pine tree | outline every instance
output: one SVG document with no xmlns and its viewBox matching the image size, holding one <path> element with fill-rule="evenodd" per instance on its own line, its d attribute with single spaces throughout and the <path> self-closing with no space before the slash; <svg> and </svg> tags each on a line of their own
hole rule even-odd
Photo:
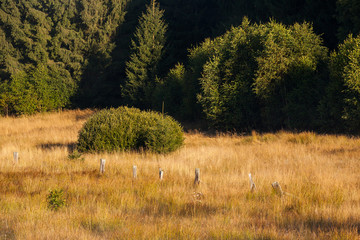
<svg viewBox="0 0 360 240">
<path fill-rule="evenodd" d="M 147 6 L 146 11 L 140 18 L 138 27 L 136 29 L 131 45 L 131 52 L 130 59 L 126 64 L 126 72 L 127 78 L 123 90 L 123 94 L 130 104 L 143 108 L 147 108 L 151 107 L 151 100 L 157 81 L 157 70 L 164 51 L 164 47 L 166 39 L 165 35 L 167 28 L 167 24 L 162 20 L 164 11 L 160 9 L 159 4 L 154 0 L 152 0 L 151 4 Z"/>
</svg>

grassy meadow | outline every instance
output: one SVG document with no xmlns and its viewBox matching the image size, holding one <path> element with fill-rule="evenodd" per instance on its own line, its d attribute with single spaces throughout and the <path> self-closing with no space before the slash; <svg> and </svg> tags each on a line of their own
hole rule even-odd
<svg viewBox="0 0 360 240">
<path fill-rule="evenodd" d="M 122 152 L 110 154 L 87 154 L 78 159 L 68 159 L 69 154 L 74 150 L 78 132 L 86 120 L 93 112 L 89 110 L 75 110 L 16 118 L 0 118 L 0 239 L 360 239 L 360 138 L 337 135 L 319 135 L 309 132 L 295 134 L 287 132 L 280 132 L 273 134 L 255 134 L 248 136 L 226 135 L 208 136 L 197 132 L 185 133 L 185 145 L 179 150 L 166 156 L 139 152 Z M 66 206 L 56 211 L 48 209 L 47 196 L 52 189 L 63 189 Z M 291 194 L 280 197 L 272 191 L 271 184 L 278 180 L 283 190 Z M 201 185 L 194 186 L 194 168 L 200 168 Z M 106 158 L 105 174 L 99 175 L 99 158 Z M 249 172 L 253 177 L 257 190 L 250 193 Z M 137 165 L 138 172 L 136 181 L 132 177 L 132 165 Z M 159 182 L 158 171 L 160 167 L 164 170 L 164 180 Z M 19 151 L 19 161 L 15 165 L 12 154 Z"/>
</svg>

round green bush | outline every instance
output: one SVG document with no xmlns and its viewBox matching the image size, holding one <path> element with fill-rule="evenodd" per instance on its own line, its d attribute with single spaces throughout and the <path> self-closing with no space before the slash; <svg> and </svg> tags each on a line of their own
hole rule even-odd
<svg viewBox="0 0 360 240">
<path fill-rule="evenodd" d="M 101 111 L 91 116 L 80 131 L 77 146 L 78 152 L 108 152 L 130 150 L 139 150 L 143 149 L 158 153 L 167 153 L 175 150 L 182 146 L 184 138 L 182 128 L 179 123 L 169 116 L 163 116 L 158 113 L 150 111 L 141 111 L 135 108 L 120 107 L 116 109 L 112 108 Z"/>
</svg>

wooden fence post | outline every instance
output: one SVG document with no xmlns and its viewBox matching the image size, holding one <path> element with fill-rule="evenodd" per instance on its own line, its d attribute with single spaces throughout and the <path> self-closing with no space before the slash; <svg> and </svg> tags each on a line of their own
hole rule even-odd
<svg viewBox="0 0 360 240">
<path fill-rule="evenodd" d="M 274 190 L 279 196 L 283 196 L 284 194 L 284 192 L 283 192 L 281 187 L 279 183 L 278 182 L 274 182 L 271 184 Z"/>
<path fill-rule="evenodd" d="M 103 174 L 105 171 L 105 164 L 106 160 L 104 159 L 100 159 L 100 174 Z"/>
<path fill-rule="evenodd" d="M 137 166 L 135 165 L 133 165 L 133 178 L 136 179 L 137 177 Z"/>
<path fill-rule="evenodd" d="M 199 168 L 195 168 L 195 178 L 194 182 L 195 186 L 196 184 L 200 184 L 200 169 Z"/>
<path fill-rule="evenodd" d="M 252 179 L 251 173 L 249 173 L 250 187 L 250 191 L 253 192 L 255 191 L 256 187 L 256 186 Z"/>
<path fill-rule="evenodd" d="M 18 162 L 19 157 L 19 153 L 17 152 L 13 152 L 14 163 L 17 164 Z"/>
<path fill-rule="evenodd" d="M 159 170 L 159 178 L 161 182 L 163 180 L 163 176 L 164 172 L 160 167 Z"/>
</svg>

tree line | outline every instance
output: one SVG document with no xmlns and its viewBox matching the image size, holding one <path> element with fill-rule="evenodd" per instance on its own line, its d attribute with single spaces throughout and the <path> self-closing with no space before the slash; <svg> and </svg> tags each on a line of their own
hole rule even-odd
<svg viewBox="0 0 360 240">
<path fill-rule="evenodd" d="M 274 130 L 283 128 L 302 130 L 338 131 L 356 133 L 360 130 L 360 94 L 360 19 L 358 15 L 360 3 L 354 0 L 309 1 L 301 0 L 282 1 L 248 0 L 201 0 L 197 1 L 143 0 L 21 0 L 17 1 L 5 0 L 0 5 L 0 110 L 2 115 L 13 114 L 17 115 L 75 107 L 116 107 L 122 105 L 134 106 L 144 109 L 161 110 L 163 102 L 167 113 L 182 121 L 195 121 L 201 119 L 211 128 L 229 131 L 235 130 L 244 131 L 253 129 Z"/>
</svg>

